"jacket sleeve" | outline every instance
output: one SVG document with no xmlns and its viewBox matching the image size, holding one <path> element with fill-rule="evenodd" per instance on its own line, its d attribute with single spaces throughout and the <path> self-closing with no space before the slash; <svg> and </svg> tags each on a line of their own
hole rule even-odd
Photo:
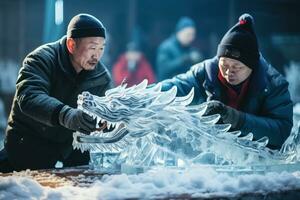
<svg viewBox="0 0 300 200">
<path fill-rule="evenodd" d="M 288 89 L 288 84 L 285 80 L 281 85 L 275 86 L 272 88 L 270 88 L 270 92 L 267 96 L 262 106 L 262 113 L 258 115 L 255 115 L 247 113 L 245 115 L 245 122 L 241 130 L 243 132 L 247 133 L 252 132 L 256 140 L 266 135 L 269 139 L 269 146 L 272 148 L 280 148 L 289 135 L 293 124 L 292 119 L 293 107 L 292 103 Z"/>
<path fill-rule="evenodd" d="M 161 82 L 162 84 L 162 91 L 166 91 L 170 89 L 174 86 L 178 87 L 177 88 L 177 96 L 184 96 L 188 94 L 191 90 L 193 87 L 194 89 L 194 98 L 192 104 L 197 104 L 205 102 L 206 97 L 205 96 L 205 92 L 203 86 L 203 82 L 205 78 L 204 66 L 202 62 L 191 67 L 191 69 L 185 73 L 177 75 L 171 79 L 168 79 Z"/>
<path fill-rule="evenodd" d="M 16 94 L 17 102 L 22 112 L 33 119 L 47 125 L 52 126 L 58 125 L 58 116 L 59 112 L 64 105 L 64 104 L 55 98 L 50 96 L 51 83 L 50 78 L 53 71 L 53 62 L 52 55 L 48 52 L 36 52 L 26 57 L 20 70 L 16 86 Z"/>
</svg>

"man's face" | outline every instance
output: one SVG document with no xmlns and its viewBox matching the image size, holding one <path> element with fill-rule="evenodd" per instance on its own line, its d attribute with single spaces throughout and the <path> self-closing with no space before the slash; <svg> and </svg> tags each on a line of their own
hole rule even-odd
<svg viewBox="0 0 300 200">
<path fill-rule="evenodd" d="M 194 41 L 196 33 L 196 29 L 192 27 L 189 27 L 185 28 L 181 30 L 177 33 L 177 38 L 180 43 L 184 46 L 188 46 Z"/>
<path fill-rule="evenodd" d="M 224 57 L 220 57 L 219 62 L 219 69 L 221 73 L 221 74 L 226 80 L 229 84 L 233 85 L 237 85 L 241 83 L 249 77 L 252 72 L 252 70 L 241 62 L 237 60 L 229 58 Z"/>
<path fill-rule="evenodd" d="M 102 37 L 87 37 L 78 39 L 75 40 L 75 44 L 72 54 L 72 59 L 76 66 L 74 67 L 80 68 L 86 70 L 93 70 L 101 58 L 104 52 L 105 43 L 105 39 Z"/>
</svg>

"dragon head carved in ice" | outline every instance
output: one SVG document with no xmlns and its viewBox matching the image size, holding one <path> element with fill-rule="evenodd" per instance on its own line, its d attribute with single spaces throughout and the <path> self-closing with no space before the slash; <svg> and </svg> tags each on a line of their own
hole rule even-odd
<svg viewBox="0 0 300 200">
<path fill-rule="evenodd" d="M 297 147 L 292 141 L 284 145 L 281 150 L 272 150 L 267 147 L 268 142 L 268 138 L 264 137 L 254 141 L 252 132 L 242 136 L 240 131 L 229 132 L 231 124 L 217 124 L 221 115 L 217 114 L 207 116 L 203 116 L 207 107 L 205 103 L 198 105 L 190 105 L 194 96 L 194 90 L 193 88 L 187 96 L 177 97 L 177 89 L 175 86 L 167 91 L 161 91 L 161 83 L 149 87 L 146 79 L 139 84 L 127 88 L 125 83 L 115 88 L 108 90 L 103 97 L 96 96 L 84 91 L 78 98 L 78 108 L 95 118 L 99 127 L 98 130 L 88 135 L 78 132 L 74 133 L 73 147 L 83 151 L 87 150 L 105 153 L 109 152 L 116 153 L 120 153 L 119 159 L 126 163 L 136 165 L 146 166 L 157 165 L 163 165 L 172 160 L 177 164 L 178 159 L 188 164 L 195 163 L 232 164 L 242 165 L 268 163 L 285 163 L 294 161 L 296 158 Z M 291 137 L 298 138 L 297 134 L 289 136 Z"/>
</svg>

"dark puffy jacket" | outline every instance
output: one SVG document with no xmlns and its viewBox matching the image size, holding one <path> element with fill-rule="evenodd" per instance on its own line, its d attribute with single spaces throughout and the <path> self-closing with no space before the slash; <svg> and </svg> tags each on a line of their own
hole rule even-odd
<svg viewBox="0 0 300 200">
<path fill-rule="evenodd" d="M 20 70 L 16 85 L 16 91 L 12 106 L 11 112 L 8 121 L 8 126 L 5 134 L 7 138 L 10 134 L 24 136 L 29 136 L 53 143 L 61 144 L 62 148 L 69 148 L 72 143 L 72 131 L 65 128 L 58 123 L 58 118 L 59 112 L 64 105 L 68 105 L 74 108 L 77 108 L 77 96 L 84 91 L 88 91 L 94 95 L 103 96 L 106 90 L 112 87 L 112 80 L 106 68 L 99 62 L 94 70 L 88 71 L 82 71 L 77 75 L 70 61 L 66 46 L 66 37 L 65 37 L 53 43 L 46 44 L 36 49 L 26 57 Z"/>
<path fill-rule="evenodd" d="M 254 134 L 254 138 L 258 139 L 264 136 L 269 137 L 269 147 L 274 148 L 280 148 L 283 143 L 289 135 L 292 127 L 292 103 L 288 89 L 288 84 L 284 77 L 279 73 L 261 57 L 259 67 L 253 71 L 248 93 L 245 100 L 241 106 L 240 110 L 246 114 L 246 118 L 241 130 L 243 134 L 251 132 Z M 204 61 L 193 66 L 187 73 L 181 74 L 171 79 L 163 81 L 163 90 L 166 90 L 176 85 L 178 89 L 178 95 L 181 96 L 186 95 L 194 86 L 195 94 L 193 104 L 199 104 L 211 100 L 218 100 L 224 103 L 224 92 L 217 77 L 218 71 L 218 58 L 213 58 Z"/>
<path fill-rule="evenodd" d="M 176 75 L 187 71 L 191 65 L 195 64 L 195 61 L 194 63 L 189 59 L 189 55 L 192 51 L 196 51 L 194 48 L 190 47 L 184 47 L 180 44 L 175 35 L 173 35 L 162 43 L 159 47 L 157 53 L 156 63 L 156 67 L 157 77 L 159 81 L 164 80 L 168 78 L 171 78 Z"/>
</svg>

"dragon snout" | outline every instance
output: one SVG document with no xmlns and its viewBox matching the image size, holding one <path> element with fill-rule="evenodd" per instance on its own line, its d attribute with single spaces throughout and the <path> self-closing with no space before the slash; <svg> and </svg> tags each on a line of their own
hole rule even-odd
<svg viewBox="0 0 300 200">
<path fill-rule="evenodd" d="M 92 101 L 83 101 L 82 104 L 83 107 L 96 107 L 96 103 Z"/>
<path fill-rule="evenodd" d="M 93 95 L 88 92 L 85 91 L 84 93 L 83 91 L 81 95 L 78 96 L 82 96 L 83 100 L 93 100 Z"/>
<path fill-rule="evenodd" d="M 94 101 L 94 99 L 93 95 L 88 92 L 83 92 L 82 94 L 78 95 L 78 97 L 77 104 L 85 107 L 91 107 L 96 105 Z"/>
</svg>

